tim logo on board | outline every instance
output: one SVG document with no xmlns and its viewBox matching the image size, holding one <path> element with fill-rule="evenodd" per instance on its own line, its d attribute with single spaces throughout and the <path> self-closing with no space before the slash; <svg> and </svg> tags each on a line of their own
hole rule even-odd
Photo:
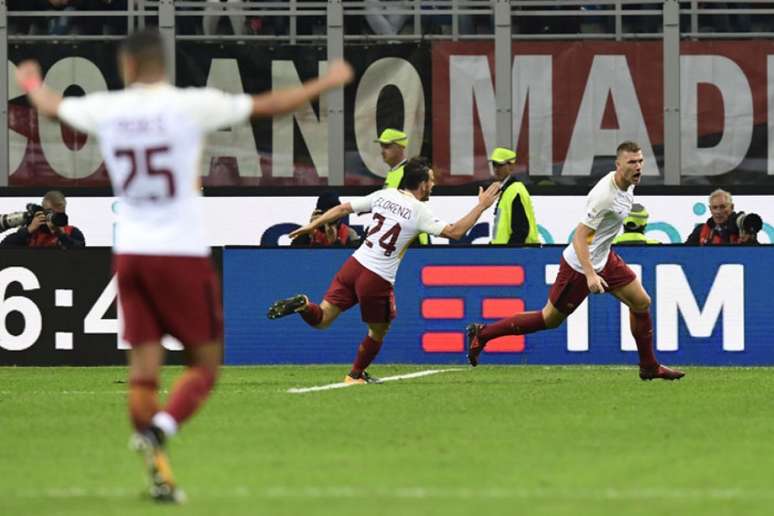
<svg viewBox="0 0 774 516">
<path fill-rule="evenodd" d="M 655 269 L 655 289 L 648 289 L 653 301 L 651 309 L 654 316 L 656 348 L 660 351 L 678 351 L 680 347 L 680 326 L 684 324 L 684 337 L 711 338 L 720 320 L 722 351 L 745 351 L 745 323 L 744 264 L 724 264 L 719 266 L 706 294 L 702 296 L 704 300 L 700 305 L 682 264 L 656 264 Z M 566 350 L 576 352 L 589 351 L 589 304 L 588 299 L 566 320 L 567 333 Z M 619 339 L 621 351 L 636 351 L 636 345 L 629 329 L 629 308 L 620 302 Z M 545 267 L 546 284 L 553 284 L 560 266 L 552 264 Z M 642 279 L 642 264 L 629 264 L 630 268 Z M 703 291 L 702 285 L 695 285 Z"/>
<path fill-rule="evenodd" d="M 756 285 L 745 289 L 745 269 L 756 269 L 761 262 L 729 263 L 718 260 L 700 259 L 703 250 L 684 248 L 674 249 L 660 248 L 660 252 L 619 250 L 621 254 L 638 255 L 630 258 L 629 265 L 641 280 L 652 299 L 651 310 L 654 321 L 654 341 L 661 356 L 684 363 L 715 363 L 759 361 L 762 341 L 746 342 L 752 336 L 761 335 L 770 322 L 761 320 L 762 312 L 747 309 L 754 298 L 767 296 Z M 489 322 L 527 310 L 539 310 L 544 306 L 550 286 L 555 280 L 559 267 L 554 257 L 533 252 L 527 260 L 510 260 L 508 264 L 471 260 L 467 264 L 441 265 L 437 260 L 423 261 L 418 270 L 423 293 L 419 308 L 422 325 L 421 348 L 428 358 L 432 354 L 464 352 L 464 322 L 474 320 Z M 490 341 L 486 350 L 492 363 L 636 363 L 636 346 L 629 327 L 629 309 L 610 295 L 590 297 L 579 306 L 561 328 L 524 336 L 510 336 Z M 751 323 L 756 330 L 747 335 L 747 323 Z M 766 351 L 767 360 L 774 362 L 774 353 Z M 669 256 L 679 259 L 660 262 Z M 521 253 L 511 248 L 511 255 Z"/>
</svg>

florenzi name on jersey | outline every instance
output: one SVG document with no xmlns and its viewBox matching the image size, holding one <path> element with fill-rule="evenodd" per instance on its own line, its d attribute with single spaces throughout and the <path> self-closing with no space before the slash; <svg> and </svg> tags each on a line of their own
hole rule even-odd
<svg viewBox="0 0 774 516">
<path fill-rule="evenodd" d="M 359 213 L 372 212 L 372 219 L 363 245 L 354 252 L 353 257 L 365 267 L 391 283 L 395 282 L 397 271 L 402 257 L 407 248 L 419 233 L 423 232 L 439 236 L 447 224 L 434 216 L 428 204 L 417 199 L 412 194 L 394 189 L 387 189 L 375 192 L 365 197 L 353 199 L 350 203 L 354 211 Z"/>
<path fill-rule="evenodd" d="M 373 202 L 372 208 L 378 208 L 396 215 L 406 220 L 410 220 L 413 212 L 410 207 L 385 199 L 383 197 L 379 197 Z"/>
</svg>

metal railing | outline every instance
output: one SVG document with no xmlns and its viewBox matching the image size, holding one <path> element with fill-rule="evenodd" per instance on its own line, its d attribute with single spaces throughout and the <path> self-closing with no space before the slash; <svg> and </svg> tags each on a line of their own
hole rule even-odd
<svg viewBox="0 0 774 516">
<path fill-rule="evenodd" d="M 652 2 L 633 0 L 397 0 L 393 1 L 355 0 L 220 1 L 212 0 L 127 0 L 126 10 L 80 11 L 8 11 L 6 0 L 0 0 L 0 61 L 8 62 L 8 45 L 34 41 L 67 42 L 120 39 L 124 34 L 21 34 L 14 31 L 14 21 L 29 19 L 73 18 L 126 19 L 126 32 L 152 24 L 158 26 L 168 45 L 170 68 L 174 73 L 175 46 L 178 41 L 270 41 L 276 44 L 325 44 L 329 59 L 343 56 L 344 44 L 429 40 L 492 40 L 495 46 L 495 87 L 497 111 L 497 145 L 511 145 L 513 141 L 511 83 L 512 42 L 524 40 L 568 39 L 603 40 L 657 39 L 663 42 L 664 82 L 664 184 L 680 184 L 680 38 L 755 38 L 774 37 L 774 2 L 705 0 Z M 336 91 L 328 97 L 329 184 L 344 185 L 344 138 L 343 91 Z M 8 156 L 8 77 L 0 80 L 0 155 Z M 247 29 L 246 20 L 256 18 L 280 21 L 271 33 Z M 233 34 L 217 34 L 217 21 L 224 16 L 231 17 Z M 0 159 L 0 187 L 8 184 L 8 159 Z M 399 20 L 384 33 L 376 22 L 379 17 Z M 712 21 L 727 20 L 722 25 L 730 30 L 718 31 Z"/>
</svg>

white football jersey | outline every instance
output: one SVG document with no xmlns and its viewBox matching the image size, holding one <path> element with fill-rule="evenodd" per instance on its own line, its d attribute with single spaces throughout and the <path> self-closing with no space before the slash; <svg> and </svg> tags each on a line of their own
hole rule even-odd
<svg viewBox="0 0 774 516">
<path fill-rule="evenodd" d="M 448 223 L 435 218 L 427 204 L 419 201 L 412 194 L 396 189 L 381 189 L 367 196 L 349 201 L 355 213 L 372 212 L 372 219 L 368 233 L 362 245 L 354 252 L 353 257 L 362 265 L 386 280 L 394 284 L 400 262 L 407 248 L 420 232 L 439 236 Z"/>
<path fill-rule="evenodd" d="M 614 182 L 615 170 L 600 179 L 588 194 L 586 200 L 586 212 L 582 223 L 595 231 L 589 244 L 590 260 L 595 271 L 599 272 L 603 269 L 607 261 L 612 242 L 620 231 L 624 220 L 630 212 L 634 199 L 634 184 L 626 190 L 621 190 Z M 583 269 L 571 242 L 563 251 L 563 257 L 574 270 L 583 273 Z"/>
<path fill-rule="evenodd" d="M 205 133 L 245 121 L 252 111 L 252 98 L 247 95 L 233 95 L 206 88 L 180 89 L 166 83 L 149 85 L 134 85 L 124 90 L 95 93 L 80 97 L 68 97 L 61 102 L 58 113 L 60 119 L 76 129 L 97 136 L 115 194 L 121 200 L 115 237 L 114 251 L 121 254 L 209 256 L 200 203 L 199 174 L 201 155 Z"/>
</svg>

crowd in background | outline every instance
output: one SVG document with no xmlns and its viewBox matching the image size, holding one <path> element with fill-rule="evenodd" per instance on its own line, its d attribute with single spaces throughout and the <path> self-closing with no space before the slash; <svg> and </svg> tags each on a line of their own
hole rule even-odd
<svg viewBox="0 0 774 516">
<path fill-rule="evenodd" d="M 126 34 L 127 24 L 125 17 L 57 16 L 57 13 L 94 10 L 107 11 L 123 11 L 127 9 L 127 0 L 7 0 L 8 11 L 50 11 L 51 17 L 10 17 L 9 24 L 10 33 L 23 35 Z M 176 19 L 177 33 L 189 35 L 285 35 L 289 33 L 289 19 L 287 15 L 267 16 L 229 15 L 229 11 L 237 8 L 234 4 L 249 3 L 258 5 L 269 0 L 197 0 L 203 7 L 178 7 L 179 11 L 195 12 L 206 8 L 223 10 L 223 16 L 180 16 Z M 609 15 L 557 16 L 530 16 L 528 11 L 567 10 L 601 11 L 612 8 L 612 4 L 603 4 L 579 6 L 547 6 L 541 4 L 534 7 L 516 7 L 511 25 L 514 33 L 529 34 L 611 33 L 615 31 L 615 18 Z M 387 11 L 396 7 L 411 10 L 413 2 L 405 0 L 366 0 L 367 15 L 345 16 L 345 33 L 387 36 L 415 33 L 414 15 L 408 12 L 396 13 Z M 698 16 L 698 31 L 703 32 L 769 32 L 774 24 L 774 17 L 765 15 L 754 17 L 748 14 L 713 14 Z M 458 32 L 463 35 L 480 34 L 493 34 L 493 20 L 490 14 L 464 14 L 458 16 Z M 661 15 L 645 16 L 623 16 L 623 31 L 627 33 L 661 33 Z M 438 15 L 421 15 L 421 34 L 452 34 L 452 17 L 438 8 Z M 301 16 L 297 20 L 296 33 L 302 35 L 322 35 L 326 33 L 326 21 L 324 16 Z M 698 3 L 701 9 L 729 9 L 774 8 L 774 3 Z M 623 6 L 625 10 L 643 9 L 660 10 L 662 2 Z M 690 16 L 684 14 L 681 18 L 681 30 L 688 33 L 691 29 Z M 154 23 L 153 17 L 147 17 L 149 25 Z M 690 2 L 683 2 L 687 8 Z"/>
</svg>

